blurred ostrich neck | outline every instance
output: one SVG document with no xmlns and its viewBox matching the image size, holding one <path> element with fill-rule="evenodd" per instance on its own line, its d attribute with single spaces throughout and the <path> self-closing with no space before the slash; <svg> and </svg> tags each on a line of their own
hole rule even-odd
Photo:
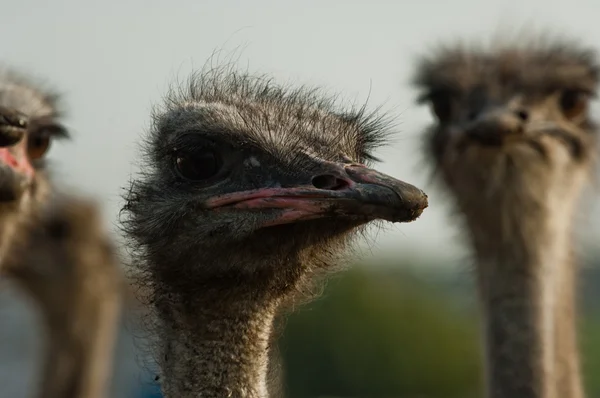
<svg viewBox="0 0 600 398">
<path fill-rule="evenodd" d="M 26 223 L 27 217 L 32 217 L 34 216 L 26 206 L 22 204 L 18 206 L 10 204 L 12 205 L 4 205 L 4 208 L 0 210 L 0 271 L 2 266 L 13 253 L 15 242 L 21 243 L 23 230 Z"/>
<path fill-rule="evenodd" d="M 49 336 L 47 343 L 47 356 L 44 361 L 40 397 L 72 397 L 101 398 L 108 396 L 106 389 L 110 376 L 114 342 L 120 311 L 119 293 L 114 286 L 103 286 L 101 296 L 83 292 L 78 294 L 70 307 L 66 304 L 60 311 L 54 308 L 47 308 L 41 303 L 45 311 L 47 331 Z M 79 322 L 75 324 L 63 320 L 67 315 L 76 318 Z M 80 325 L 85 325 L 85 331 Z"/>
<path fill-rule="evenodd" d="M 572 253 L 572 233 L 573 213 L 579 199 L 580 187 L 574 183 L 576 189 L 565 185 L 548 190 L 535 199 L 529 197 L 511 198 L 511 193 L 503 193 L 485 213 L 473 214 L 468 217 L 478 262 L 478 282 L 482 301 L 488 368 L 486 372 L 491 398 L 583 398 L 580 376 L 575 325 L 575 264 Z M 527 192 L 515 188 L 516 192 Z"/>
<path fill-rule="evenodd" d="M 264 398 L 268 396 L 267 385 L 269 345 L 275 314 L 285 293 L 269 283 L 267 275 L 247 275 L 247 281 L 242 278 L 224 281 L 213 279 L 199 283 L 194 290 L 180 287 L 168 289 L 173 293 L 156 293 L 162 353 L 161 358 L 162 385 L 166 397 L 199 397 Z M 279 264 L 280 270 L 291 267 L 289 263 Z M 288 286 L 295 286 L 294 281 L 279 281 Z M 265 283 L 255 282 L 266 277 Z"/>
</svg>

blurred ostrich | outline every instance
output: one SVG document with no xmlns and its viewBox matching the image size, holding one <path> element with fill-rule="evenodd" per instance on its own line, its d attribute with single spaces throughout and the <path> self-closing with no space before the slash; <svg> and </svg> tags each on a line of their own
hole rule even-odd
<svg viewBox="0 0 600 398">
<path fill-rule="evenodd" d="M 92 206 L 74 203 L 54 204 L 55 210 L 49 210 L 51 187 L 44 159 L 52 139 L 68 137 L 67 131 L 59 121 L 61 115 L 56 94 L 46 92 L 15 72 L 3 70 L 0 77 L 0 271 L 29 293 L 41 310 L 49 338 L 40 396 L 47 398 L 84 396 L 91 398 L 103 396 L 107 373 L 110 368 L 114 325 L 118 318 L 118 263 L 106 252 L 107 238 L 101 234 Z M 59 218 L 72 230 L 64 230 L 62 235 L 46 234 L 47 224 L 54 225 Z"/>
<path fill-rule="evenodd" d="M 445 185 L 455 197 L 458 210 L 464 217 L 477 263 L 476 269 L 483 315 L 487 369 L 487 396 L 495 398 L 580 398 L 584 396 L 581 379 L 575 326 L 576 308 L 574 295 L 576 268 L 573 252 L 573 222 L 578 200 L 592 169 L 596 136 L 595 126 L 589 118 L 587 108 L 589 98 L 594 95 L 598 77 L 598 65 L 593 51 L 570 41 L 540 38 L 511 45 L 502 45 L 489 49 L 462 46 L 448 47 L 419 63 L 415 84 L 422 92 L 422 100 L 431 104 L 438 122 L 429 128 L 426 135 L 426 152 Z"/>
<path fill-rule="evenodd" d="M 365 115 L 363 111 L 335 111 L 330 100 L 319 97 L 317 90 L 288 90 L 273 83 L 270 79 L 239 74 L 223 67 L 192 76 L 188 90 L 170 92 L 163 107 L 155 111 L 153 126 L 147 138 L 144 172 L 133 184 L 127 197 L 125 230 L 133 241 L 140 285 L 150 289 L 150 300 L 157 317 L 156 330 L 160 339 L 158 359 L 162 374 L 163 390 L 167 397 L 267 397 L 269 349 L 274 315 L 283 302 L 319 271 L 331 268 L 361 227 L 370 221 L 380 219 L 396 222 L 407 222 L 416 219 L 427 206 L 427 197 L 421 190 L 366 167 L 363 163 L 373 159 L 372 151 L 387 135 L 381 120 Z"/>
</svg>

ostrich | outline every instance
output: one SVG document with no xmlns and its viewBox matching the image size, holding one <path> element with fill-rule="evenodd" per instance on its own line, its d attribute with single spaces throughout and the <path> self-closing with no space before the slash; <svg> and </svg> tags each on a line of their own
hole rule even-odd
<svg viewBox="0 0 600 398">
<path fill-rule="evenodd" d="M 85 391 L 87 397 L 97 397 L 104 394 L 102 384 L 110 367 L 111 347 L 118 310 L 118 296 L 113 285 L 118 283 L 118 263 L 106 253 L 107 237 L 101 235 L 91 206 L 71 199 L 51 198 L 51 186 L 44 158 L 52 139 L 69 137 L 61 122 L 57 94 L 46 92 L 15 72 L 4 69 L 0 75 L 0 273 L 12 280 L 32 297 L 41 310 L 49 338 L 45 361 L 41 397 L 74 397 Z M 45 232 L 59 220 L 72 229 L 59 232 Z"/>
<path fill-rule="evenodd" d="M 399 222 L 414 221 L 427 206 L 427 196 L 415 187 L 366 167 L 363 163 L 374 159 L 372 152 L 375 146 L 386 138 L 386 130 L 381 118 L 366 115 L 364 111 L 334 110 L 332 101 L 320 97 L 318 90 L 290 89 L 276 85 L 270 79 L 243 74 L 222 67 L 194 74 L 188 87 L 170 91 L 163 106 L 155 110 L 143 157 L 145 167 L 126 195 L 124 229 L 131 239 L 138 286 L 151 293 L 147 297 L 154 311 L 159 364 L 163 390 L 167 397 L 267 397 L 269 346 L 275 314 L 286 301 L 320 271 L 330 268 L 362 225 L 377 219 Z"/>
<path fill-rule="evenodd" d="M 593 51 L 570 41 L 542 38 L 515 45 L 496 45 L 488 49 L 462 46 L 447 47 L 435 55 L 420 62 L 414 83 L 422 92 L 421 101 L 430 103 L 437 122 L 426 132 L 426 154 L 435 165 L 435 172 L 453 195 L 458 209 L 464 218 L 475 258 L 485 342 L 487 396 L 495 398 L 579 398 L 584 397 L 577 346 L 575 290 L 576 268 L 573 246 L 574 215 L 582 189 L 590 176 L 594 159 L 595 127 L 587 112 L 588 99 L 594 94 L 598 76 L 598 65 Z"/>
</svg>

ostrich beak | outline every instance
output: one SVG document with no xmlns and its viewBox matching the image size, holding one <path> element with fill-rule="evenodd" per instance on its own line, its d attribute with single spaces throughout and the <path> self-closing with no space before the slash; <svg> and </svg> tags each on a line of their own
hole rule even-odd
<svg viewBox="0 0 600 398">
<path fill-rule="evenodd" d="M 347 203 L 339 207 L 342 212 L 346 211 L 350 214 L 357 213 L 393 222 L 407 222 L 416 220 L 428 206 L 428 197 L 422 190 L 410 184 L 361 165 L 351 165 L 343 167 L 350 181 L 348 187 L 338 190 L 342 195 L 341 200 L 346 199 Z"/>
<path fill-rule="evenodd" d="M 327 172 L 312 177 L 310 184 L 303 182 L 284 188 L 265 187 L 261 189 L 229 193 L 212 198 L 206 204 L 206 208 L 217 209 L 223 208 L 248 209 L 281 209 L 276 219 L 272 220 L 269 225 L 283 224 L 318 218 L 357 218 L 369 221 L 379 219 L 395 222 L 408 222 L 416 220 L 428 205 L 427 195 L 417 187 L 361 165 L 353 164 L 337 164 L 327 163 Z"/>
<path fill-rule="evenodd" d="M 0 148 L 0 203 L 11 202 L 20 198 L 29 185 L 32 172 L 28 172 L 31 167 L 27 168 L 22 168 L 8 148 Z"/>
</svg>

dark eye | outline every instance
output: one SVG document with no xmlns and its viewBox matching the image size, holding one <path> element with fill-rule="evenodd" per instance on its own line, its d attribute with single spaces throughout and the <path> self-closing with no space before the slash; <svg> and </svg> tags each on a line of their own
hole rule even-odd
<svg viewBox="0 0 600 398">
<path fill-rule="evenodd" d="M 218 173 L 221 166 L 220 156 L 211 150 L 205 149 L 194 151 L 195 152 L 188 152 L 180 151 L 175 154 L 175 167 L 180 176 L 186 179 L 194 181 L 200 181 L 208 179 Z"/>
<path fill-rule="evenodd" d="M 50 147 L 51 139 L 49 135 L 44 134 L 40 135 L 32 135 L 28 137 L 27 142 L 27 151 L 28 157 L 32 160 L 40 159 L 45 155 Z"/>
<path fill-rule="evenodd" d="M 560 106 L 562 111 L 566 118 L 573 119 L 581 115 L 586 112 L 589 98 L 588 94 L 582 91 L 578 90 L 566 90 L 561 93 L 560 100 Z"/>
<path fill-rule="evenodd" d="M 452 116 L 453 108 L 453 98 L 449 93 L 445 92 L 437 92 L 431 94 L 429 98 L 432 108 L 433 112 L 436 116 L 440 122 L 445 122 L 449 121 Z"/>
</svg>

